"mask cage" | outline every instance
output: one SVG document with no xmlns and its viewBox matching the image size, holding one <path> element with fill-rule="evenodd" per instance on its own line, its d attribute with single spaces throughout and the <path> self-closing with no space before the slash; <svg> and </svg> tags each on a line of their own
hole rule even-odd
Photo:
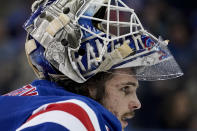
<svg viewBox="0 0 197 131">
<path fill-rule="evenodd" d="M 106 1 L 98 0 L 91 0 L 86 7 L 83 8 L 80 12 L 78 16 L 75 21 L 77 22 L 80 18 L 81 19 L 91 20 L 93 26 L 101 31 L 102 33 L 96 31 L 90 27 L 88 26 L 80 25 L 80 28 L 84 31 L 89 33 L 96 37 L 100 38 L 103 41 L 104 45 L 102 52 L 98 60 L 101 60 L 107 48 L 107 46 L 110 42 L 133 35 L 138 34 L 145 31 L 139 19 L 135 13 L 133 9 L 130 8 L 120 0 L 110 0 Z"/>
<path fill-rule="evenodd" d="M 103 31 L 104 28 L 104 32 L 106 35 L 106 37 L 102 37 L 101 35 L 97 34 L 93 31 L 87 28 L 86 28 L 82 25 L 80 25 L 81 29 L 82 29 L 94 35 L 99 38 L 108 43 L 117 39 L 123 38 L 127 36 L 136 34 L 144 30 L 144 29 L 140 21 L 135 13 L 133 9 L 130 8 L 120 0 L 109 0 L 108 3 L 101 3 L 104 1 L 98 1 L 92 0 L 80 14 L 76 19 L 77 22 L 80 18 L 83 18 L 91 20 L 94 22 L 96 22 L 101 25 L 96 26 L 98 27 L 97 28 Z M 95 14 L 90 14 L 91 10 L 93 10 L 93 8 L 99 8 Z M 125 33 L 121 33 L 122 28 L 126 28 L 125 27 L 130 29 Z M 116 33 L 112 32 L 114 28 L 115 26 L 116 28 Z M 100 13 L 106 13 L 104 14 L 98 14 Z M 123 16 L 123 15 L 127 17 L 126 18 L 124 17 Z"/>
</svg>

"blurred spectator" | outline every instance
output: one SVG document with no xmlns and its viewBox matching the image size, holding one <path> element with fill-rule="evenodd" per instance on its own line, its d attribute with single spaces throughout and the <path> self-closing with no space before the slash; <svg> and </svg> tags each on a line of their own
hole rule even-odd
<svg viewBox="0 0 197 131">
<path fill-rule="evenodd" d="M 189 128 L 190 129 L 194 131 L 196 131 L 197 129 L 197 115 L 195 113 L 194 116 L 193 115 L 190 121 Z"/>
<path fill-rule="evenodd" d="M 178 90 L 180 91 L 173 92 L 168 96 L 163 105 L 162 112 L 162 118 L 164 119 L 160 119 L 163 121 L 162 126 L 164 128 L 179 129 L 187 129 L 189 126 L 189 120 L 192 114 L 191 115 L 192 108 L 191 103 L 188 96 L 187 92 L 184 90 Z"/>
<path fill-rule="evenodd" d="M 185 74 L 183 77 L 176 79 L 164 81 L 150 82 L 145 82 L 141 83 L 141 88 L 139 89 L 142 106 L 141 110 L 137 112 L 136 118 L 130 121 L 133 125 L 127 130 L 132 130 L 133 128 L 142 129 L 172 129 L 176 130 L 196 129 L 196 122 L 197 106 L 196 99 L 197 89 L 196 85 L 197 75 L 197 65 L 195 61 L 197 60 L 197 27 L 197 14 L 194 7 L 192 8 L 187 8 L 188 6 L 185 1 L 181 1 L 153 0 L 145 0 L 144 3 L 144 9 L 138 12 L 145 28 L 154 34 L 160 35 L 164 37 L 164 39 L 169 39 L 170 41 L 169 45 L 171 52 L 175 55 L 176 59 L 181 66 Z M 166 103 L 164 107 L 162 103 Z"/>
<path fill-rule="evenodd" d="M 4 4 L 0 6 L 1 13 L 0 16 L 0 50 L 0 73 L 1 71 L 0 78 L 0 94 L 3 94 L 20 87 L 26 83 L 26 82 L 30 82 L 34 77 L 33 75 L 33 71 L 31 71 L 29 66 L 29 70 L 25 67 L 28 66 L 28 65 L 26 61 L 24 50 L 25 36 L 25 32 L 22 26 L 25 21 L 26 18 L 27 20 L 27 12 L 29 16 L 30 10 L 25 6 L 29 6 L 27 2 L 22 3 L 17 1 L 11 1 L 13 2 L 7 1 L 3 2 Z M 29 73 L 27 72 L 30 71 Z"/>
</svg>

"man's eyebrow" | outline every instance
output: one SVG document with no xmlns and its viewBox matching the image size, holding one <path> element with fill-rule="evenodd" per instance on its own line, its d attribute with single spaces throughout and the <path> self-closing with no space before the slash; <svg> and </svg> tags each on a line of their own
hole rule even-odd
<svg viewBox="0 0 197 131">
<path fill-rule="evenodd" d="M 121 85 L 131 85 L 138 88 L 138 85 L 134 82 L 127 82 L 125 83 L 121 83 Z"/>
</svg>

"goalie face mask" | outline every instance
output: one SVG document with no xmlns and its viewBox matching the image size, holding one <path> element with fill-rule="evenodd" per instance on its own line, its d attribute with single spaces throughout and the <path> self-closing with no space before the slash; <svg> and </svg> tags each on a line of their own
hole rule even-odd
<svg viewBox="0 0 197 131">
<path fill-rule="evenodd" d="M 52 77 L 55 79 L 71 79 L 79 83 L 83 83 L 91 77 L 100 72 L 113 72 L 113 70 L 121 68 L 132 68 L 134 74 L 128 74 L 133 75 L 139 80 L 148 80 L 148 81 L 169 79 L 179 77 L 183 74 L 167 47 L 169 41 L 164 41 L 161 37 L 157 38 L 145 30 L 144 29 L 134 10 L 129 7 L 120 0 L 41 0 L 35 2 L 32 7 L 33 14 L 27 21 L 24 26 L 28 34 L 26 45 L 26 51 L 29 61 L 37 75 L 41 78 L 44 77 Z"/>
</svg>

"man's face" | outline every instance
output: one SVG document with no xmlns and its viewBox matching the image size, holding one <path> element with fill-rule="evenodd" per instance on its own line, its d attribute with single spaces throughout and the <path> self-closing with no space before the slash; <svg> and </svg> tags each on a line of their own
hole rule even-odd
<svg viewBox="0 0 197 131">
<path fill-rule="evenodd" d="M 138 82 L 136 78 L 134 76 L 128 75 L 130 71 L 130 75 L 131 73 L 131 71 L 127 69 L 120 69 L 116 71 L 115 71 L 112 78 L 105 82 L 105 95 L 102 101 L 103 106 L 106 108 L 116 116 L 120 121 L 123 129 L 128 125 L 127 121 L 125 120 L 130 119 L 134 116 L 134 112 L 135 110 L 140 108 L 141 106 L 141 104 L 138 99 L 136 93 L 136 91 L 138 87 Z"/>
</svg>

